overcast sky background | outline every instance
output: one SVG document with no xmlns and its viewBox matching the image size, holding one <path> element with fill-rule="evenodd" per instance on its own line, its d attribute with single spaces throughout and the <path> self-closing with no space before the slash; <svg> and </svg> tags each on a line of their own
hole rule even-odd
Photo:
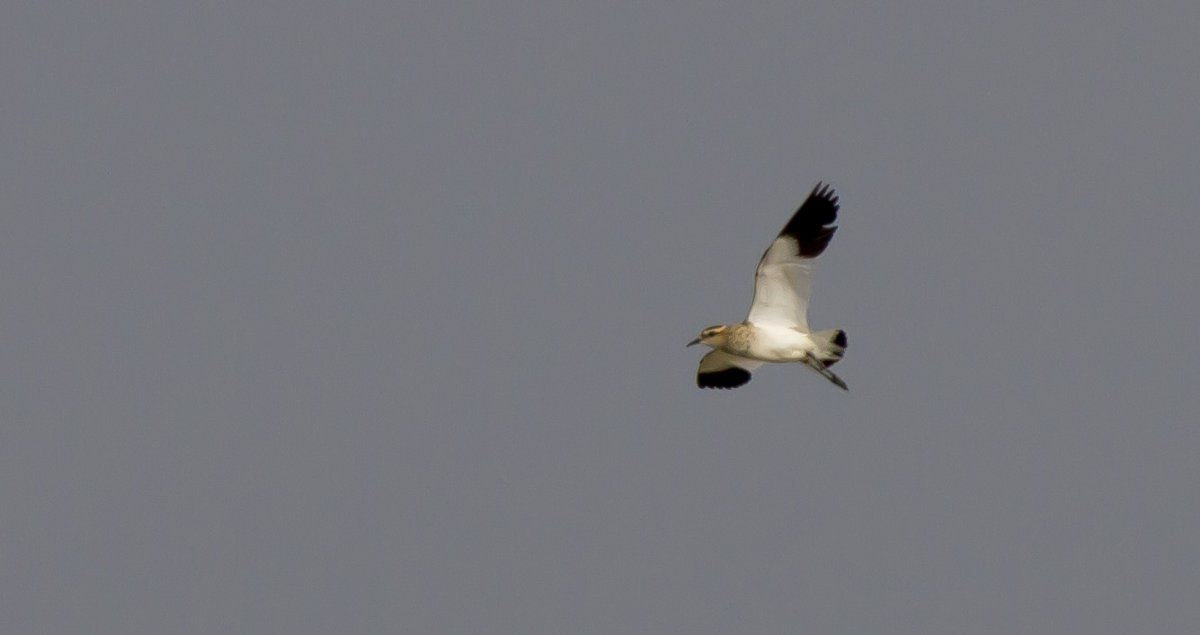
<svg viewBox="0 0 1200 635">
<path fill-rule="evenodd" d="M 1063 3 L 1019 9 L 967 4 L 569 3 L 107 2 L 6 2 L 0 16 L 0 629 L 6 633 L 586 633 L 1179 633 L 1200 631 L 1200 254 L 1200 3 Z M 846 394 L 802 367 L 767 367 L 737 392 L 699 392 L 693 382 L 699 351 L 683 347 L 702 327 L 744 317 L 760 252 L 819 178 L 842 195 L 841 230 L 819 263 L 810 323 L 847 329 Z"/>
</svg>

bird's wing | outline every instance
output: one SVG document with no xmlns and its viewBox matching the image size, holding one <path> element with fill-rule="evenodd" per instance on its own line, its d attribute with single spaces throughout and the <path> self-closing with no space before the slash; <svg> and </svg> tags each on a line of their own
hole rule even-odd
<svg viewBox="0 0 1200 635">
<path fill-rule="evenodd" d="M 733 355 L 720 350 L 713 350 L 707 354 L 700 360 L 697 378 L 697 385 L 701 388 L 710 388 L 731 389 L 748 383 L 751 378 L 751 372 L 761 366 L 762 362 Z"/>
<path fill-rule="evenodd" d="M 818 183 L 761 258 L 756 271 L 755 293 L 747 319 L 751 324 L 783 326 L 809 332 L 806 315 L 811 290 L 812 263 L 814 259 L 824 251 L 837 229 L 834 225 L 839 207 L 838 198 L 830 186 Z"/>
</svg>

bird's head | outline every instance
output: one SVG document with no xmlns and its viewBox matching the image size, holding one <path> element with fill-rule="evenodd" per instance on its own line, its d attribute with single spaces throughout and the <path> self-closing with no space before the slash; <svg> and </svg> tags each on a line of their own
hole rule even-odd
<svg viewBox="0 0 1200 635">
<path fill-rule="evenodd" d="M 728 325 L 716 325 L 705 328 L 701 332 L 699 337 L 688 343 L 689 347 L 696 344 L 702 343 L 715 348 L 725 343 L 729 327 Z"/>
</svg>

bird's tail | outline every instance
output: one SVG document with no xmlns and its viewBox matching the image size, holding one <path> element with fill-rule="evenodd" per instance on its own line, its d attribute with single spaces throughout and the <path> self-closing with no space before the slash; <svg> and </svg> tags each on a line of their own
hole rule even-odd
<svg viewBox="0 0 1200 635">
<path fill-rule="evenodd" d="M 826 367 L 830 366 L 842 359 L 847 346 L 847 339 L 845 331 L 840 329 L 831 329 L 812 333 L 811 338 L 817 346 L 815 356 Z"/>
</svg>

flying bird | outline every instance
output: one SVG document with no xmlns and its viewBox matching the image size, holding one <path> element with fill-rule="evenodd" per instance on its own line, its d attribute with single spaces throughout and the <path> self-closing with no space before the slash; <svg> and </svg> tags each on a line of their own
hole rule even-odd
<svg viewBox="0 0 1200 635">
<path fill-rule="evenodd" d="M 697 381 L 699 388 L 731 389 L 749 383 L 752 372 L 765 363 L 803 363 L 845 391 L 848 385 L 828 368 L 842 358 L 847 345 L 846 332 L 840 329 L 810 331 L 806 316 L 810 295 L 814 259 L 824 251 L 835 233 L 839 200 L 832 187 L 819 182 L 764 253 L 756 269 L 754 297 L 747 318 L 742 323 L 717 325 L 703 329 L 698 337 L 686 346 L 703 343 L 713 349 L 700 360 Z"/>
</svg>

